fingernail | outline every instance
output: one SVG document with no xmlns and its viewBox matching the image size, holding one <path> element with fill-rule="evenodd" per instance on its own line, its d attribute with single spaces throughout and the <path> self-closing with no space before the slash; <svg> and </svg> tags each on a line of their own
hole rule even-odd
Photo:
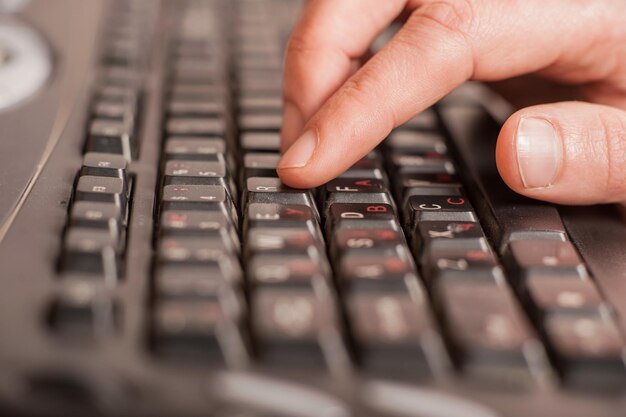
<svg viewBox="0 0 626 417">
<path fill-rule="evenodd" d="M 308 130 L 300 137 L 294 143 L 283 156 L 278 165 L 278 169 L 287 168 L 300 168 L 305 166 L 308 162 L 313 154 L 314 151 L 317 144 L 317 136 L 314 130 Z"/>
<path fill-rule="evenodd" d="M 298 109 L 294 104 L 287 101 L 284 103 L 283 110 L 283 127 L 281 133 L 281 146 L 291 143 L 292 140 L 302 133 L 302 129 L 304 124 L 302 115 Z M 285 152 L 287 149 L 283 149 Z"/>
<path fill-rule="evenodd" d="M 521 118 L 518 127 L 516 137 L 516 144 L 517 160 L 521 178 L 525 188 L 546 188 L 553 184 L 559 172 L 562 163 L 563 155 L 562 143 L 556 130 L 552 124 L 543 118 Z"/>
</svg>

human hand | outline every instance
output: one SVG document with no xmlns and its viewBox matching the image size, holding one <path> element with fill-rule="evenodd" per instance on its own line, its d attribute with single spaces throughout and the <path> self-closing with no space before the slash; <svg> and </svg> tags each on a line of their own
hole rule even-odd
<svg viewBox="0 0 626 417">
<path fill-rule="evenodd" d="M 501 130 L 496 151 L 498 168 L 505 182 L 515 191 L 531 197 L 564 204 L 626 203 L 626 4 L 623 0 L 308 0 L 288 45 L 284 85 L 285 102 L 282 147 L 285 152 L 277 171 L 286 184 L 296 187 L 314 187 L 334 178 L 370 151 L 394 128 L 437 101 L 466 80 L 495 81 L 530 73 L 573 86 L 587 102 L 568 102 L 539 105 L 520 110 L 510 117 Z M 409 15 L 404 26 L 388 44 L 355 72 L 356 67 L 374 39 L 388 24 L 401 14 Z"/>
</svg>

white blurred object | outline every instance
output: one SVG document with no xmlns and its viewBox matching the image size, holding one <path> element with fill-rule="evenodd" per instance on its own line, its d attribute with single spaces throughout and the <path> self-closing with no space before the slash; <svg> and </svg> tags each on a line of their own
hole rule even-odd
<svg viewBox="0 0 626 417">
<path fill-rule="evenodd" d="M 0 12 L 13 12 L 18 10 L 24 7 L 30 0 L 0 0 Z"/>
<path fill-rule="evenodd" d="M 49 49 L 43 38 L 34 30 L 24 24 L 10 20 L 0 19 L 0 112 L 30 97 L 42 87 L 52 72 L 52 61 Z M 5 2 L 8 0 L 0 0 Z"/>
</svg>

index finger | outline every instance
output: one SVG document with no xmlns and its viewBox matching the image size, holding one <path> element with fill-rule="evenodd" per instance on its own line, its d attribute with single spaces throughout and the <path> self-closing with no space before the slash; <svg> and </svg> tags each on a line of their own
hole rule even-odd
<svg viewBox="0 0 626 417">
<path fill-rule="evenodd" d="M 353 62 L 364 54 L 374 39 L 403 9 L 407 0 L 310 0 L 306 4 L 288 43 L 285 60 L 285 74 L 283 90 L 284 100 L 282 141 L 281 146 L 283 150 L 287 149 L 301 132 L 302 127 L 321 106 L 347 79 Z"/>
</svg>

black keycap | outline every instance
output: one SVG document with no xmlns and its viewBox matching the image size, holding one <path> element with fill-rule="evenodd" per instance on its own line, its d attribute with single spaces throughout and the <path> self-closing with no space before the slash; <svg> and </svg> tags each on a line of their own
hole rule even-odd
<svg viewBox="0 0 626 417">
<path fill-rule="evenodd" d="M 442 284 L 439 288 L 438 294 L 442 301 L 445 318 L 452 340 L 457 348 L 458 358 L 464 371 L 479 377 L 494 378 L 511 383 L 528 383 L 532 378 L 531 371 L 545 371 L 548 367 L 542 347 L 510 292 L 496 285 L 471 282 L 448 282 Z"/>
<path fill-rule="evenodd" d="M 236 224 L 237 216 L 236 211 L 228 194 L 225 188 L 221 186 L 199 185 L 167 185 L 163 187 L 162 200 L 162 210 L 220 211 L 231 218 Z"/>
<path fill-rule="evenodd" d="M 390 155 L 391 162 L 394 168 L 401 174 L 407 173 L 410 174 L 448 174 L 452 175 L 456 173 L 453 163 L 448 159 L 437 154 L 433 156 L 412 155 L 400 153 Z"/>
<path fill-rule="evenodd" d="M 136 116 L 136 103 L 126 102 L 111 101 L 103 99 L 97 99 L 92 106 L 92 112 L 95 117 L 99 119 L 108 119 L 120 122 L 129 123 L 133 123 Z"/>
<path fill-rule="evenodd" d="M 268 131 L 279 132 L 282 126 L 282 112 L 277 112 L 275 113 L 268 113 L 264 114 L 260 113 L 257 114 L 253 113 L 240 115 L 238 121 L 238 125 L 241 131 L 245 132 L 248 131 Z"/>
<path fill-rule="evenodd" d="M 217 136 L 222 137 L 226 131 L 226 125 L 224 119 L 215 117 L 190 118 L 186 117 L 174 117 L 167 120 L 166 125 L 166 131 L 168 135 L 187 136 Z"/>
<path fill-rule="evenodd" d="M 271 95 L 267 94 L 257 95 L 244 95 L 239 98 L 238 104 L 240 109 L 244 112 L 278 112 L 282 110 L 282 99 L 281 95 Z"/>
<path fill-rule="evenodd" d="M 405 208 L 405 219 L 407 222 L 407 228 L 413 230 L 418 222 L 429 221 L 471 222 L 477 221 L 476 216 L 471 205 L 466 197 L 456 196 L 413 196 L 409 198 Z"/>
<path fill-rule="evenodd" d="M 404 129 L 398 129 L 390 134 L 384 143 L 386 147 L 395 152 L 406 154 L 437 154 L 444 155 L 447 151 L 445 140 L 441 134 L 433 131 L 419 131 Z"/>
<path fill-rule="evenodd" d="M 316 211 L 311 207 L 304 205 L 261 203 L 252 203 L 247 206 L 245 220 L 246 218 L 246 226 L 247 230 L 257 227 L 296 227 L 305 228 L 312 231 L 316 229 L 317 219 Z"/>
<path fill-rule="evenodd" d="M 280 159 L 280 154 L 276 153 L 267 153 L 249 152 L 244 155 L 244 180 L 251 177 L 277 177 L 276 167 Z"/>
<path fill-rule="evenodd" d="M 310 191 L 306 190 L 292 188 L 284 185 L 279 178 L 263 177 L 251 177 L 246 180 L 246 195 L 245 193 L 246 202 L 244 205 L 255 203 L 263 203 L 284 204 L 314 206 L 314 201 Z"/>
<path fill-rule="evenodd" d="M 434 174 L 400 173 L 394 180 L 393 184 L 396 197 L 405 205 L 408 198 L 413 195 L 437 195 L 456 196 L 460 195 L 461 184 L 459 180 L 456 176 L 445 173 Z"/>
<path fill-rule="evenodd" d="M 316 232 L 312 232 L 309 228 L 295 227 L 283 227 L 279 228 L 267 226 L 269 227 L 255 227 L 249 230 L 246 236 L 246 248 L 247 256 L 257 253 L 288 254 L 286 253 L 308 253 L 312 250 L 316 250 L 320 253 L 324 252 L 322 237 Z"/>
<path fill-rule="evenodd" d="M 393 204 L 391 197 L 388 192 L 383 181 L 375 179 L 338 178 L 327 183 L 324 187 L 324 192 L 322 196 L 322 200 L 326 208 L 335 203 L 354 203 L 377 204 Z"/>
<path fill-rule="evenodd" d="M 177 99 L 171 100 L 167 103 L 167 111 L 170 116 L 183 117 L 217 117 L 227 115 L 227 108 L 225 103 L 217 98 L 211 101 L 205 100 L 197 100 L 181 98 Z"/>
<path fill-rule="evenodd" d="M 127 162 L 125 158 L 119 155 L 89 152 L 84 155 L 81 171 L 81 176 L 91 176 L 112 177 L 121 178 L 127 181 L 127 175 L 126 171 L 127 167 Z"/>
<path fill-rule="evenodd" d="M 118 280 L 122 273 L 120 241 L 105 230 L 81 228 L 70 228 L 66 234 L 64 242 L 61 269 L 66 272 L 74 272 L 85 273 L 94 276 L 104 278 L 109 284 L 113 284 Z"/>
<path fill-rule="evenodd" d="M 228 240 L 229 236 L 209 237 L 185 236 L 168 236 L 160 239 L 158 243 L 157 254 L 159 261 L 163 263 L 171 262 L 178 263 L 187 263 L 189 264 L 198 263 L 219 264 L 222 260 L 231 261 L 236 254 L 236 249 L 233 243 Z"/>
<path fill-rule="evenodd" d="M 378 152 L 372 151 L 339 176 L 339 178 L 378 179 L 385 180 L 384 170 L 383 170 L 381 158 Z"/>
<path fill-rule="evenodd" d="M 415 280 L 417 275 L 411 255 L 405 245 L 400 244 L 390 247 L 385 247 L 370 249 L 354 249 L 346 252 L 336 260 L 336 268 L 341 286 L 351 291 L 368 290 L 392 290 L 405 285 L 406 280 Z"/>
<path fill-rule="evenodd" d="M 520 240 L 510 242 L 508 249 L 507 256 L 508 260 L 518 271 L 519 277 L 523 280 L 526 275 L 535 272 L 539 273 L 544 272 L 555 274 L 561 273 L 566 274 L 576 274 L 581 277 L 587 277 L 587 270 L 572 243 L 555 240 Z"/>
<path fill-rule="evenodd" d="M 432 250 L 447 249 L 445 248 L 455 249 L 462 245 L 468 248 L 474 248 L 479 250 L 488 248 L 488 244 L 479 222 L 451 222 L 423 221 L 418 223 L 415 233 L 412 238 L 413 250 L 417 257 L 421 256 L 425 247 L 427 247 Z"/>
<path fill-rule="evenodd" d="M 215 211 L 173 211 L 169 210 L 161 213 L 161 217 L 159 225 L 159 230 L 162 236 L 193 236 L 216 237 L 220 238 L 234 249 L 238 250 L 240 245 L 236 227 L 228 217 L 223 212 Z"/>
<path fill-rule="evenodd" d="M 226 153 L 226 144 L 224 140 L 220 138 L 195 138 L 173 136 L 166 139 L 165 152 L 168 160 L 193 160 L 218 161 L 217 155 Z"/>
<path fill-rule="evenodd" d="M 382 248 L 404 243 L 404 238 L 401 231 L 388 228 L 337 228 L 332 234 L 331 251 L 334 255 L 338 256 L 347 251 L 354 249 L 359 249 Z"/>
<path fill-rule="evenodd" d="M 333 228 L 351 225 L 355 227 L 367 227 L 368 223 L 375 227 L 393 227 L 397 221 L 393 206 L 386 204 L 350 204 L 338 203 L 330 206 L 329 212 L 329 216 L 326 220 L 327 224 L 327 232 L 330 233 Z"/>
<path fill-rule="evenodd" d="M 115 204 L 109 203 L 92 202 L 86 201 L 79 201 L 73 204 L 70 215 L 70 225 L 74 227 L 87 228 L 102 230 L 108 232 L 112 240 L 123 242 L 124 232 L 124 220 L 120 217 L 120 213 Z"/>
<path fill-rule="evenodd" d="M 182 301 L 161 301 L 157 303 L 153 318 L 153 342 L 154 348 L 158 354 L 169 356 L 190 355 L 212 361 L 223 361 L 223 356 L 220 341 L 220 334 L 225 333 L 233 324 L 228 322 L 227 315 L 218 300 L 204 300 L 195 302 Z"/>
<path fill-rule="evenodd" d="M 557 314 L 549 316 L 545 325 L 548 337 L 559 358 L 559 363 L 563 370 L 566 383 L 587 388 L 604 389 L 612 387 L 622 390 L 626 381 L 626 366 L 624 356 L 626 344 L 615 323 L 610 318 L 603 318 L 597 315 L 573 314 Z"/>
<path fill-rule="evenodd" d="M 473 241 L 452 242 L 447 248 L 432 248 L 426 247 L 422 258 L 424 277 L 430 282 L 449 280 L 457 280 L 471 282 L 481 282 L 502 283 L 504 280 L 503 272 L 491 250 L 487 247 L 477 248 Z"/>
<path fill-rule="evenodd" d="M 74 338 L 95 338 L 105 336 L 115 330 L 118 307 L 112 298 L 102 289 L 90 284 L 76 282 L 64 289 L 61 294 L 51 305 L 49 313 L 49 323 L 55 334 L 65 337 Z"/>
<path fill-rule="evenodd" d="M 168 185 L 172 184 L 189 185 L 210 185 L 221 186 L 225 188 L 231 193 L 235 188 L 227 174 L 226 162 L 222 154 L 216 154 L 216 161 L 194 161 L 174 160 L 166 162 L 164 172 L 164 183 Z"/>
<path fill-rule="evenodd" d="M 75 195 L 75 201 L 85 201 L 107 203 L 114 204 L 118 211 L 120 218 L 125 218 L 127 205 L 127 189 L 125 181 L 121 178 L 88 176 L 80 176 L 76 186 Z"/>
<path fill-rule="evenodd" d="M 241 148 L 245 151 L 269 151 L 276 152 L 280 150 L 280 134 L 277 132 L 243 132 L 240 139 L 241 143 Z"/>
<path fill-rule="evenodd" d="M 90 123 L 89 136 L 86 148 L 88 152 L 108 153 L 113 154 L 123 155 L 127 160 L 131 160 L 134 153 L 134 141 L 131 131 L 126 123 L 113 120 L 103 119 L 95 119 Z"/>
<path fill-rule="evenodd" d="M 310 251 L 302 253 L 289 253 L 285 252 L 280 254 L 262 253 L 257 254 L 248 260 L 248 281 L 253 285 L 258 286 L 267 285 L 271 286 L 302 287 L 313 287 L 314 281 L 323 280 L 327 280 L 330 271 L 323 252 L 318 251 L 314 246 Z"/>
<path fill-rule="evenodd" d="M 338 334 L 338 326 L 333 306 L 328 300 L 319 299 L 310 289 L 279 289 L 267 288 L 255 291 L 252 296 L 251 309 L 252 328 L 257 341 L 259 354 L 262 360 L 290 366 L 304 367 L 309 366 L 323 366 L 329 347 L 321 345 L 320 341 L 330 342 L 329 337 Z M 325 335 L 325 339 L 321 339 L 321 335 Z"/>
<path fill-rule="evenodd" d="M 595 313 L 600 314 L 607 306 L 598 291 L 594 283 L 590 279 L 569 278 L 556 275 L 542 274 L 544 275 L 536 274 L 524 281 L 529 299 L 538 312 L 548 314 L 559 312 L 582 313 L 592 314 Z"/>
<path fill-rule="evenodd" d="M 384 375 L 409 375 L 412 379 L 431 375 L 431 365 L 428 357 L 436 350 L 442 353 L 442 342 L 433 325 L 431 315 L 423 300 L 416 300 L 406 291 L 386 293 L 373 293 L 367 292 L 355 293 L 348 296 L 348 310 L 353 333 L 358 349 L 360 363 L 366 371 Z"/>
<path fill-rule="evenodd" d="M 218 265 L 207 265 L 193 267 L 169 264 L 171 265 L 164 265 L 157 269 L 155 275 L 155 285 L 156 295 L 160 301 L 166 299 L 171 300 L 175 299 L 180 300 L 212 300 L 229 297 L 232 291 L 231 285 L 239 283 L 241 278 L 235 271 L 231 271 Z"/>
</svg>

